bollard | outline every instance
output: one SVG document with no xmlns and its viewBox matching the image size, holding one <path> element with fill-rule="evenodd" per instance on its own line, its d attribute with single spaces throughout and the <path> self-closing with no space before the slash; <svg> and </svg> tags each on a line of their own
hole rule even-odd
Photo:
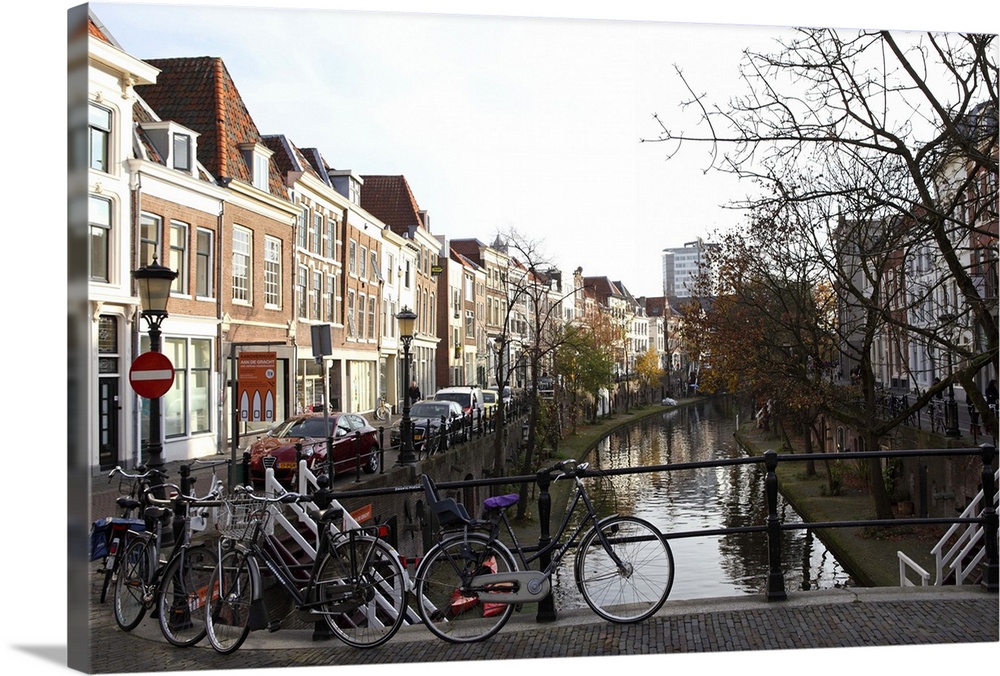
<svg viewBox="0 0 1000 676">
<path fill-rule="evenodd" d="M 361 468 L 362 464 L 361 457 L 361 435 L 360 431 L 355 431 L 355 438 L 356 462 L 355 472 L 356 476 L 355 483 L 359 483 L 362 481 L 361 474 L 362 470 Z"/>
<path fill-rule="evenodd" d="M 385 469 L 384 454 L 384 437 L 385 427 L 381 425 L 378 429 L 379 451 L 380 456 L 379 469 L 379 474 L 384 474 Z"/>
<path fill-rule="evenodd" d="M 994 506 L 995 494 L 993 461 L 995 457 L 996 449 L 992 444 L 984 444 L 980 446 L 983 461 L 982 480 L 984 506 L 983 513 L 984 550 L 986 555 L 985 570 L 983 575 L 982 584 L 988 592 L 997 593 L 1000 586 L 1000 561 L 998 561 L 998 526 L 1000 522 L 997 511 Z"/>
<path fill-rule="evenodd" d="M 250 484 L 249 472 L 250 458 L 250 454 L 249 450 L 245 450 L 243 454 L 242 471 L 242 480 L 241 485 L 245 486 Z"/>
<path fill-rule="evenodd" d="M 439 451 L 444 451 L 448 449 L 448 440 L 446 430 L 446 425 L 447 421 L 445 416 L 441 416 L 440 433 L 438 448 Z"/>
<path fill-rule="evenodd" d="M 782 600 L 787 599 L 781 564 L 780 538 L 781 532 L 777 511 L 778 482 L 776 474 L 776 470 L 778 463 L 778 455 L 774 450 L 769 450 L 764 453 L 765 464 L 767 471 L 765 482 L 766 497 L 768 514 L 767 519 L 768 554 L 770 570 L 767 585 L 767 601 Z"/>
<path fill-rule="evenodd" d="M 548 472 L 542 471 L 537 476 L 537 482 L 539 487 L 538 508 L 538 515 L 540 532 L 539 547 L 542 552 L 539 557 L 539 569 L 544 570 L 551 562 L 550 552 L 543 551 L 551 542 L 550 526 L 551 498 L 548 490 L 551 480 Z M 550 588 L 549 593 L 537 605 L 536 622 L 548 622 L 556 620 L 556 613 L 553 595 Z"/>
</svg>

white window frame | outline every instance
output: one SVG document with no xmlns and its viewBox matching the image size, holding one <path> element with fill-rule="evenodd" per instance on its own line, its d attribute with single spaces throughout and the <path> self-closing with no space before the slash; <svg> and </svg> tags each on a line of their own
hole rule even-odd
<svg viewBox="0 0 1000 676">
<path fill-rule="evenodd" d="M 108 174 L 113 165 L 112 158 L 112 146 L 114 122 L 114 112 L 110 109 L 91 102 L 88 109 L 88 168 Z M 95 157 L 95 140 L 103 140 L 103 152 L 99 153 L 100 157 Z M 107 120 L 105 124 L 94 116 L 100 113 L 106 114 Z"/>
<path fill-rule="evenodd" d="M 113 222 L 114 212 L 112 199 L 90 193 L 88 199 L 89 242 L 90 248 L 88 263 L 89 279 L 93 281 L 111 283 L 112 261 L 112 244 Z M 100 256 L 103 260 L 103 275 L 95 277 L 94 266 L 98 240 L 95 236 L 95 231 L 103 231 Z M 106 219 L 98 218 L 105 209 L 94 209 L 95 203 L 101 203 L 106 205 Z"/>
<path fill-rule="evenodd" d="M 282 241 L 270 236 L 265 236 L 264 247 L 264 281 L 265 307 L 279 309 L 282 303 L 282 291 L 281 287 L 282 273 Z"/>
<path fill-rule="evenodd" d="M 177 295 L 189 295 L 189 264 L 188 245 L 190 228 L 189 224 L 176 220 L 171 220 L 170 225 L 169 261 L 167 266 L 174 270 L 177 274 L 171 286 L 171 293 Z"/>
<path fill-rule="evenodd" d="M 195 259 L 196 263 L 195 278 L 195 293 L 197 298 L 214 298 L 215 294 L 214 286 L 215 282 L 214 255 L 214 245 L 215 233 L 209 229 L 197 228 L 195 240 Z M 201 277 L 202 268 L 204 268 L 205 289 L 200 288 L 199 281 Z M 202 250 L 202 236 L 206 236 L 207 246 L 207 252 Z M 205 293 L 201 293 L 204 289 Z"/>
<path fill-rule="evenodd" d="M 232 274 L 232 302 L 239 304 L 252 304 L 252 291 L 253 269 L 252 265 L 253 235 L 252 231 L 244 227 L 236 225 L 233 230 L 232 241 L 232 261 L 233 265 Z"/>
</svg>

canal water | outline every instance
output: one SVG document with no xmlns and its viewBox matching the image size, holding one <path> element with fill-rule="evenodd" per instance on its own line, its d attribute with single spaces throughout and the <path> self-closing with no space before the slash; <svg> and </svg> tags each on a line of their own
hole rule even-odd
<svg viewBox="0 0 1000 676">
<path fill-rule="evenodd" d="M 588 493 L 608 508 L 613 503 L 619 513 L 635 515 L 650 521 L 668 537 L 676 568 L 670 599 L 694 599 L 765 593 L 768 573 L 767 540 L 764 532 L 670 538 L 670 535 L 695 531 L 764 525 L 767 513 L 762 463 L 733 466 L 608 476 L 587 480 Z M 603 439 L 588 459 L 592 469 L 613 469 L 737 458 L 743 455 L 733 437 L 739 412 L 729 399 L 712 400 L 664 411 L 662 415 L 646 418 Z M 805 529 L 782 532 L 782 559 L 786 591 L 794 591 L 849 586 L 849 575 L 815 534 Z M 572 554 L 564 558 L 554 579 L 557 608 L 586 607 L 573 583 Z M 779 494 L 779 519 L 786 524 L 803 520 Z M 553 529 L 559 525 L 562 516 L 553 515 Z"/>
</svg>

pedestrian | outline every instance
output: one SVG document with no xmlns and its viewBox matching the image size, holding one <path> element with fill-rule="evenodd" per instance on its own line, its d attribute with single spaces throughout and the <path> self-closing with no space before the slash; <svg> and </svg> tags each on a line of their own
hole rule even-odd
<svg viewBox="0 0 1000 676">
<path fill-rule="evenodd" d="M 991 379 L 986 388 L 984 393 L 987 404 L 996 416 L 996 410 L 999 393 L 996 379 Z"/>
<path fill-rule="evenodd" d="M 418 401 L 422 398 L 421 392 L 415 380 L 413 380 L 410 385 L 407 391 L 408 398 L 411 403 Z"/>
<path fill-rule="evenodd" d="M 972 435 L 974 443 L 976 443 L 981 432 L 979 421 L 979 412 L 975 405 L 971 396 L 967 392 L 966 397 L 968 412 L 970 420 L 970 434 Z"/>
<path fill-rule="evenodd" d="M 934 377 L 932 384 L 932 388 L 938 385 L 942 380 L 938 377 Z M 938 399 L 943 399 L 943 389 L 937 392 L 934 396 Z"/>
</svg>

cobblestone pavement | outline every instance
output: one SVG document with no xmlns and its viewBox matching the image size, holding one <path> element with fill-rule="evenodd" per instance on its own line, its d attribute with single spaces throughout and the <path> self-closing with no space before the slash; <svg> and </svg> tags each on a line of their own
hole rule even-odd
<svg viewBox="0 0 1000 676">
<path fill-rule="evenodd" d="M 787 601 L 773 603 L 757 597 L 736 597 L 697 601 L 668 601 L 664 609 L 648 621 L 633 625 L 608 624 L 587 611 L 562 612 L 553 623 L 536 623 L 532 606 L 525 606 L 497 636 L 481 643 L 454 646 L 436 638 L 422 626 L 405 626 L 390 642 L 376 649 L 356 650 L 334 640 L 313 641 L 310 629 L 253 632 L 238 652 L 227 656 L 217 655 L 206 642 L 190 648 L 173 648 L 161 637 L 156 621 L 148 618 L 132 633 L 124 633 L 115 625 L 109 604 L 99 604 L 97 583 L 91 593 L 91 672 L 98 673 L 180 671 L 305 666 L 402 664 L 463 661 L 714 652 L 992 642 L 1000 640 L 998 629 L 998 597 L 977 588 L 851 589 L 790 593 Z"/>
</svg>

